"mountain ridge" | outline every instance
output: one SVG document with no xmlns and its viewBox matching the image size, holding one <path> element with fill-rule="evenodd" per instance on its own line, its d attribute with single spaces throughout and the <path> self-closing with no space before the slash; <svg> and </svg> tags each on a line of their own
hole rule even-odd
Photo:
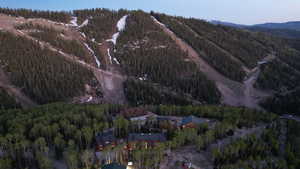
<svg viewBox="0 0 300 169">
<path fill-rule="evenodd" d="M 297 72 L 299 65 L 293 60 L 298 60 L 299 52 L 280 39 L 263 34 L 210 24 L 204 21 L 191 18 L 175 17 L 152 12 L 148 13 L 141 11 L 112 11 L 105 9 L 76 10 L 73 16 L 59 13 L 47 14 L 45 19 L 31 18 L 30 11 L 6 10 L 1 9 L 3 13 L 19 16 L 11 17 L 4 15 L 0 26 L 4 35 L 3 29 L 19 36 L 38 42 L 42 48 L 48 48 L 71 61 L 91 71 L 91 81 L 83 85 L 75 98 L 67 98 L 80 103 L 127 103 L 140 105 L 161 102 L 165 104 L 178 104 L 187 102 L 176 97 L 182 93 L 188 100 L 199 104 L 223 104 L 235 106 L 244 106 L 252 108 L 259 108 L 262 101 L 278 92 L 285 92 L 293 89 L 298 83 L 299 74 Z M 117 28 L 118 22 L 126 15 L 124 27 L 121 31 Z M 31 95 L 37 95 L 44 96 L 42 91 L 31 90 L 29 85 L 27 90 L 32 91 Z M 58 17 L 65 18 L 68 16 L 65 22 L 56 22 L 47 20 L 52 17 L 56 20 L 63 21 Z M 214 78 L 208 68 L 220 74 Z M 110 40 L 113 35 L 118 35 L 114 44 Z M 273 62 L 283 64 L 283 66 L 275 68 Z M 272 72 L 280 70 L 275 77 L 270 76 Z M 48 88 L 47 83 L 41 82 L 41 86 Z M 286 71 L 294 75 L 290 77 L 285 75 Z M 276 85 L 271 85 L 269 81 L 276 81 Z M 19 17 L 25 15 L 30 16 L 28 19 Z M 137 79 L 127 83 L 128 78 Z M 61 83 L 59 77 L 54 83 Z M 33 89 L 37 84 L 31 83 Z M 106 18 L 112 18 L 109 22 Z M 65 87 L 71 84 L 67 82 Z M 11 60 L 6 60 L 12 64 Z"/>
</svg>

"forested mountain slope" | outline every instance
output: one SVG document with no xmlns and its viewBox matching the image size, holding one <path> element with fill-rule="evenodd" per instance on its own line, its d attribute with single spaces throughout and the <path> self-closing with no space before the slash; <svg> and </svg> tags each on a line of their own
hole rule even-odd
<svg viewBox="0 0 300 169">
<path fill-rule="evenodd" d="M 197 19 L 191 18 L 175 17 L 151 12 L 119 10 L 115 11 L 103 9 L 78 10 L 71 12 L 59 12 L 1 9 L 0 17 L 1 50 L 0 54 L 1 66 L 11 85 L 17 87 L 20 91 L 34 102 L 41 104 L 58 101 L 102 103 L 102 102 L 129 103 L 134 105 L 157 104 L 226 104 L 236 106 L 244 106 L 254 108 L 261 108 L 259 104 L 268 97 L 273 96 L 264 105 L 276 102 L 281 98 L 276 96 L 288 94 L 289 101 L 298 93 L 292 94 L 300 83 L 300 59 L 298 43 L 270 36 L 262 33 L 216 25 Z M 4 91 L 3 97 L 7 97 Z"/>
</svg>

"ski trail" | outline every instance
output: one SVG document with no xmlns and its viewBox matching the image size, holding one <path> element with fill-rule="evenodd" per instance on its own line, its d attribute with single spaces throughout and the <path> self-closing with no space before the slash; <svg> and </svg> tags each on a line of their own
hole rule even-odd
<svg viewBox="0 0 300 169">
<path fill-rule="evenodd" d="M 113 34 L 111 39 L 105 40 L 108 42 L 112 42 L 115 47 L 117 43 L 117 41 L 122 31 L 124 31 L 126 27 L 126 21 L 129 15 L 126 15 L 124 16 L 118 21 L 116 26 L 117 28 L 117 32 Z M 107 54 L 109 58 L 111 64 L 114 62 L 112 62 L 113 60 L 116 64 L 120 65 L 120 63 L 117 59 L 117 58 L 111 56 L 109 47 L 107 50 Z M 116 52 L 116 49 L 113 51 Z"/>
<path fill-rule="evenodd" d="M 109 57 L 110 62 L 112 65 L 112 57 L 110 53 L 110 49 L 108 47 L 107 52 L 107 53 Z"/>
<path fill-rule="evenodd" d="M 95 56 L 95 52 L 91 49 L 87 43 L 84 43 L 85 47 L 90 51 L 90 54 L 91 52 L 96 62 L 98 68 L 100 68 L 101 64 L 96 55 Z"/>
<path fill-rule="evenodd" d="M 258 90 L 253 87 L 257 78 L 258 78 L 259 72 L 256 72 L 252 78 L 250 78 L 242 83 L 232 80 L 226 77 L 220 73 L 216 70 L 209 64 L 189 45 L 185 41 L 180 38 L 165 25 L 152 16 L 153 21 L 168 35 L 169 35 L 182 50 L 188 52 L 188 56 L 199 68 L 201 72 L 205 74 L 207 78 L 215 82 L 217 87 L 222 95 L 222 103 L 227 105 L 234 106 L 243 106 L 251 108 L 258 108 L 258 102 L 259 98 L 255 98 L 255 96 L 262 97 L 266 97 L 268 94 Z"/>
</svg>

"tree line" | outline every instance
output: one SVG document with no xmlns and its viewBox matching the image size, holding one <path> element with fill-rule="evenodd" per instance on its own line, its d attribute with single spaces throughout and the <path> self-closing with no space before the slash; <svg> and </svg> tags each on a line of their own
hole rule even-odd
<svg viewBox="0 0 300 169">
<path fill-rule="evenodd" d="M 22 9 L 14 9 L 4 8 L 0 8 L 0 13 L 1 13 L 14 16 L 16 17 L 33 18 L 42 18 L 47 19 L 58 22 L 69 23 L 69 22 L 71 18 L 71 14 L 70 12 L 60 11 L 47 11 L 35 10 L 20 8 Z"/>
</svg>

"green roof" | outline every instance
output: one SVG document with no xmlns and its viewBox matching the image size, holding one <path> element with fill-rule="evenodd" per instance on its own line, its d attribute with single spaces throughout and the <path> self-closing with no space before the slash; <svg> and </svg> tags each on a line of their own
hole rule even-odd
<svg viewBox="0 0 300 169">
<path fill-rule="evenodd" d="M 102 169 L 126 169 L 126 166 L 121 165 L 117 163 L 110 163 L 112 164 L 108 164 L 102 167 Z"/>
</svg>

